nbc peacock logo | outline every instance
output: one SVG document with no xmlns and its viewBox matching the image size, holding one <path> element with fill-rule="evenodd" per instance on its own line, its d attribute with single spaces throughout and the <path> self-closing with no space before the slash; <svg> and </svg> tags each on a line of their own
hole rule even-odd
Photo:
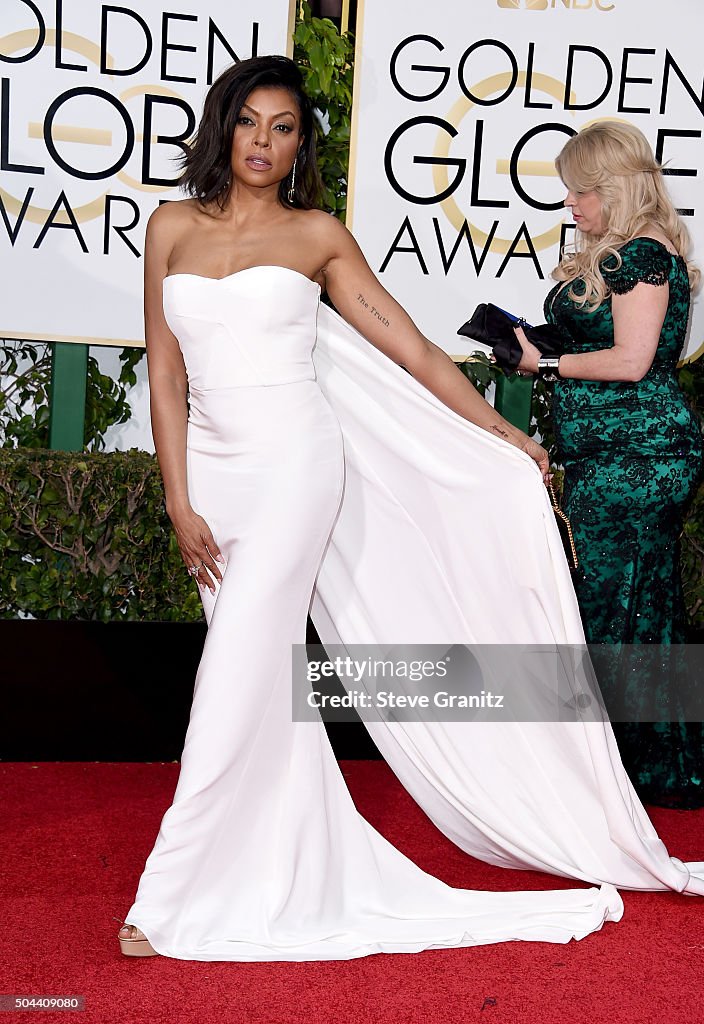
<svg viewBox="0 0 704 1024">
<path fill-rule="evenodd" d="M 542 10 L 548 8 L 548 0 L 497 0 L 497 3 L 500 8 L 515 9 Z"/>
<path fill-rule="evenodd" d="M 507 9 L 540 10 L 565 8 L 571 10 L 583 10 L 595 9 L 601 11 L 612 11 L 615 5 L 604 0 L 496 0 L 499 8 Z"/>
</svg>

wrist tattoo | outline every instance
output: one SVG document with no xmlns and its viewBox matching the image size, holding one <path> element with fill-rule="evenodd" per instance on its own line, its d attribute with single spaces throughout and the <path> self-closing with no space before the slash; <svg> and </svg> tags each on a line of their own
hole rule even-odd
<svg viewBox="0 0 704 1024">
<path fill-rule="evenodd" d="M 508 439 L 508 433 L 497 424 L 495 424 L 490 427 L 491 431 L 497 434 L 505 439 Z"/>
<path fill-rule="evenodd" d="M 358 292 L 357 301 L 374 316 L 385 326 L 390 326 L 390 321 L 374 306 L 369 304 L 361 293 Z"/>
</svg>

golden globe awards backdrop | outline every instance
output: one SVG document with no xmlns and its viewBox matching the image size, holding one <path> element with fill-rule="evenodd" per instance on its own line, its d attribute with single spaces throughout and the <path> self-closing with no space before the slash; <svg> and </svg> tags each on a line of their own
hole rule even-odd
<svg viewBox="0 0 704 1024">
<path fill-rule="evenodd" d="M 3 260 L 3 296 L 0 314 L 0 337 L 143 344 L 142 309 L 142 255 L 146 220 L 159 201 L 179 196 L 173 188 L 180 142 L 193 134 L 209 84 L 228 63 L 257 54 L 290 53 L 294 0 L 168 0 L 144 0 L 130 7 L 89 0 L 2 0 L 0 19 L 1 130 L 0 147 L 0 231 Z"/>
<path fill-rule="evenodd" d="M 639 126 L 669 170 L 668 185 L 693 237 L 695 258 L 704 267 L 704 199 L 702 187 L 704 103 L 699 0 L 473 0 L 472 4 L 448 0 L 359 0 L 349 224 L 383 285 L 407 308 L 425 334 L 451 354 L 467 353 L 478 346 L 455 335 L 479 301 L 491 301 L 536 323 L 543 320 L 542 308 L 562 241 L 570 241 L 574 229 L 562 204 L 565 193 L 552 162 L 568 137 L 593 119 L 618 118 Z M 704 341 L 702 302 L 695 304 L 687 354 L 697 352 Z"/>
</svg>

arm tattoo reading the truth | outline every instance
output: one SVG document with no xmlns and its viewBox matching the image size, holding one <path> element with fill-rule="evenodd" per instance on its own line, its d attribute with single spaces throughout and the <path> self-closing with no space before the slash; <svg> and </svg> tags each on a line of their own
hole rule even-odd
<svg viewBox="0 0 704 1024">
<path fill-rule="evenodd" d="M 390 321 L 377 310 L 375 306 L 371 305 L 371 307 L 360 292 L 357 297 L 357 301 L 361 303 L 365 309 L 368 309 L 372 315 L 376 317 L 384 326 L 390 326 Z"/>
</svg>

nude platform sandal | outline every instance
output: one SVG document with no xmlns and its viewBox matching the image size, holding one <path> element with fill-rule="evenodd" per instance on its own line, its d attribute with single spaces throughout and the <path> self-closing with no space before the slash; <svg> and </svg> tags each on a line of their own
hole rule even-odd
<svg viewBox="0 0 704 1024">
<path fill-rule="evenodd" d="M 156 956 L 160 955 L 151 945 L 142 931 L 136 926 L 123 923 L 123 927 L 128 927 L 131 931 L 130 937 L 124 937 L 118 934 L 118 938 L 123 955 L 140 957 L 149 956 Z"/>
</svg>

